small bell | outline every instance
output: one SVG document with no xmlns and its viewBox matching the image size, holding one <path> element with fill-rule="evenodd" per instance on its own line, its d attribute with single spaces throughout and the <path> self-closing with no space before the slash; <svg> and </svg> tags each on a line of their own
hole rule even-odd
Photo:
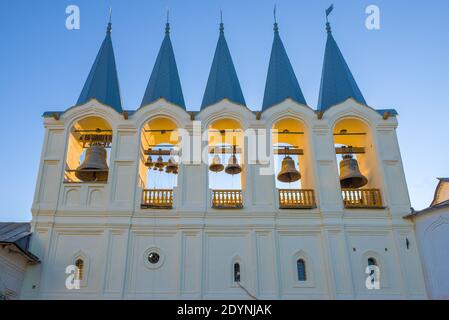
<svg viewBox="0 0 449 320">
<path fill-rule="evenodd" d="M 299 171 L 296 168 L 294 160 L 289 156 L 286 156 L 283 161 L 282 164 L 282 168 L 277 178 L 280 182 L 287 183 L 291 183 L 299 181 L 301 179 L 301 175 Z"/>
<path fill-rule="evenodd" d="M 209 170 L 212 172 L 218 173 L 223 171 L 224 169 L 224 165 L 222 164 L 221 163 L 220 157 L 217 155 L 213 158 L 211 165 L 209 166 Z"/>
<path fill-rule="evenodd" d="M 163 159 L 162 156 L 159 156 L 156 163 L 154 164 L 155 170 L 163 171 L 164 165 Z"/>
<path fill-rule="evenodd" d="M 149 155 L 145 163 L 145 166 L 149 168 L 152 168 L 154 165 L 155 164 L 151 156 L 152 155 Z"/>
<path fill-rule="evenodd" d="M 358 161 L 352 157 L 354 156 L 350 155 L 343 155 L 343 159 L 340 163 L 340 181 L 342 189 L 357 189 L 361 188 L 367 184 L 368 180 L 360 171 Z"/>
<path fill-rule="evenodd" d="M 103 182 L 107 181 L 108 177 L 107 152 L 103 146 L 96 144 L 92 144 L 86 151 L 85 159 L 81 165 L 76 169 L 75 176 L 79 179 L 84 182 Z"/>
<path fill-rule="evenodd" d="M 226 167 L 225 172 L 228 174 L 233 175 L 237 175 L 241 173 L 242 172 L 242 168 L 239 164 L 237 158 L 235 154 L 233 154 L 229 160 L 228 164 Z"/>
</svg>

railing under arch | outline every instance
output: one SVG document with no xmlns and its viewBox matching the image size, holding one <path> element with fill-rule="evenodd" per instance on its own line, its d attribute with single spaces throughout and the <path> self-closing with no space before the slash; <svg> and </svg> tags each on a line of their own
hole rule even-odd
<svg viewBox="0 0 449 320">
<path fill-rule="evenodd" d="M 380 209 L 384 208 L 383 205 L 381 193 L 379 189 L 342 189 L 343 200 L 345 208 L 350 209 Z"/>
<path fill-rule="evenodd" d="M 243 209 L 243 199 L 242 190 L 212 190 L 212 207 L 216 209 Z"/>
<path fill-rule="evenodd" d="M 142 209 L 173 209 L 173 190 L 163 189 L 147 189 L 143 190 L 142 199 L 142 203 L 141 205 Z"/>
<path fill-rule="evenodd" d="M 311 209 L 316 208 L 316 202 L 315 197 L 314 190 L 298 189 L 279 189 L 279 205 L 280 209 Z"/>
</svg>

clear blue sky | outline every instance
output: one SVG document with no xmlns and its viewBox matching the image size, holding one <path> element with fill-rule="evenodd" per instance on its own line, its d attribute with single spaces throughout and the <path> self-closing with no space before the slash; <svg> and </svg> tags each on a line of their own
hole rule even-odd
<svg viewBox="0 0 449 320">
<path fill-rule="evenodd" d="M 368 103 L 375 108 L 396 108 L 400 114 L 399 136 L 412 203 L 417 209 L 426 207 L 432 199 L 437 177 L 449 175 L 448 127 L 449 123 L 449 55 L 448 22 L 449 2 L 445 0 L 422 1 L 392 0 L 357 1 L 353 0 L 226 0 L 188 1 L 108 0 L 38 0 L 0 0 L 0 83 L 2 155 L 0 162 L 0 221 L 27 221 L 32 218 L 30 213 L 44 132 L 41 115 L 45 110 L 64 110 L 75 103 L 104 36 L 109 7 L 113 6 L 113 37 L 124 109 L 136 109 L 140 103 L 163 36 L 166 7 L 171 9 L 172 38 L 186 102 L 190 111 L 199 109 L 218 35 L 219 9 L 223 10 L 226 34 L 247 103 L 251 109 L 258 110 L 261 106 L 272 40 L 273 6 L 277 2 L 281 35 L 308 102 L 314 108 L 317 103 L 325 41 L 324 10 L 333 2 L 336 6 L 331 18 L 335 37 L 343 52 Z M 381 31 L 370 31 L 365 28 L 365 8 L 371 4 L 379 5 L 381 12 Z M 81 12 L 81 30 L 68 31 L 65 27 L 65 7 L 71 4 L 79 5 Z"/>
</svg>

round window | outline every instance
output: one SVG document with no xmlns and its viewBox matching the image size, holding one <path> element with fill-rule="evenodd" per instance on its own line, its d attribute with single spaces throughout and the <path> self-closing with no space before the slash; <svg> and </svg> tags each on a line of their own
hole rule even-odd
<svg viewBox="0 0 449 320">
<path fill-rule="evenodd" d="M 148 261 L 152 264 L 157 264 L 160 260 L 160 256 L 159 254 L 155 252 L 151 252 L 148 256 Z"/>
<path fill-rule="evenodd" d="M 146 250 L 145 251 L 142 256 L 144 265 L 149 269 L 159 269 L 163 265 L 165 258 L 163 252 L 161 252 L 160 248 L 156 247 L 151 247 Z"/>
</svg>

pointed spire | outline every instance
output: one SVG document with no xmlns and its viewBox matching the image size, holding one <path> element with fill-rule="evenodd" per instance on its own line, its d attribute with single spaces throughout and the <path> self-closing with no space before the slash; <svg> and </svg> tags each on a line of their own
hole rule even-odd
<svg viewBox="0 0 449 320">
<path fill-rule="evenodd" d="M 185 109 L 185 103 L 174 53 L 172 44 L 170 38 L 170 33 L 169 14 L 167 10 L 167 21 L 165 29 L 165 36 L 160 49 L 141 104 L 141 107 L 148 105 L 161 98 L 163 98 L 168 101 Z"/>
<path fill-rule="evenodd" d="M 276 8 L 275 11 L 274 37 L 271 54 L 267 77 L 262 112 L 269 108 L 284 101 L 285 99 L 289 98 L 303 105 L 307 105 L 306 101 L 300 87 L 296 76 L 287 54 L 285 48 L 279 35 L 279 30 L 276 18 Z"/>
<path fill-rule="evenodd" d="M 246 104 L 236 72 L 228 46 L 224 34 L 224 26 L 221 14 L 220 33 L 216 49 L 207 84 L 202 103 L 201 109 L 205 108 L 221 101 L 224 99 L 228 99 L 232 102 L 246 106 Z"/>
<path fill-rule="evenodd" d="M 78 100 L 77 105 L 83 104 L 95 98 L 97 100 L 102 103 L 110 106 L 119 112 L 123 112 L 121 101 L 119 85 L 111 36 L 112 26 L 111 20 L 109 20 L 105 38 L 98 53 Z"/>
<path fill-rule="evenodd" d="M 350 98 L 352 98 L 361 103 L 366 104 L 366 102 L 343 56 L 332 34 L 331 26 L 329 22 L 326 23 L 327 39 L 323 67 L 321 83 L 318 106 L 318 111 L 324 111 L 332 106 L 343 102 Z"/>
</svg>

